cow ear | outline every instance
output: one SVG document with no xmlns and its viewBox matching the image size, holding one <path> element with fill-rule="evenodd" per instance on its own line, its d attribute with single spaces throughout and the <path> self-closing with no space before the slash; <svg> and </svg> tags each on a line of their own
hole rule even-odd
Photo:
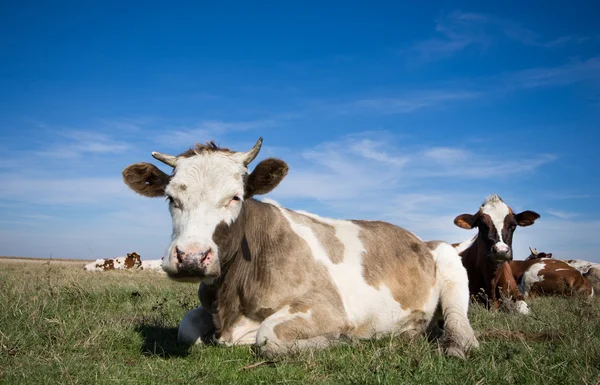
<svg viewBox="0 0 600 385">
<path fill-rule="evenodd" d="M 475 224 L 476 219 L 476 215 L 467 214 L 464 214 L 457 216 L 454 221 L 455 225 L 464 229 L 473 229 Z"/>
<path fill-rule="evenodd" d="M 287 174 L 289 168 L 285 162 L 281 160 L 273 158 L 262 160 L 248 177 L 245 190 L 245 198 L 249 198 L 255 195 L 260 195 L 268 193 L 276 187 Z"/>
<path fill-rule="evenodd" d="M 518 225 L 524 227 L 532 225 L 540 216 L 538 213 L 531 211 L 524 211 L 516 215 L 516 220 Z"/>
<path fill-rule="evenodd" d="M 546 256 L 548 258 L 552 258 L 552 253 L 547 253 Z"/>
<path fill-rule="evenodd" d="M 165 173 L 152 164 L 146 163 L 136 163 L 125 168 L 122 173 L 124 181 L 131 189 L 140 194 L 149 197 L 160 197 L 165 195 L 165 189 L 169 182 L 170 176 Z"/>
</svg>

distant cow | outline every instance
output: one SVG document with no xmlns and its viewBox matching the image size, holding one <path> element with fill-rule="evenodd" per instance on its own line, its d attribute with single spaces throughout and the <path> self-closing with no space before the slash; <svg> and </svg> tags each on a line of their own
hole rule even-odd
<svg viewBox="0 0 600 385">
<path fill-rule="evenodd" d="M 475 214 L 463 214 L 456 217 L 454 223 L 461 228 L 468 229 L 478 228 L 478 234 L 469 241 L 454 245 L 461 256 L 463 264 L 468 274 L 470 294 L 487 305 L 492 305 L 498 309 L 501 296 L 512 297 L 516 302 L 517 311 L 525 314 L 529 313 L 529 308 L 525 302 L 507 262 L 513 259 L 512 246 L 513 233 L 518 226 L 531 226 L 540 215 L 530 210 L 515 214 L 498 195 L 494 194 L 487 198 Z"/>
<path fill-rule="evenodd" d="M 525 297 L 532 295 L 572 295 L 590 297 L 595 293 L 589 280 L 582 275 L 579 271 L 563 261 L 551 258 L 538 258 L 527 261 L 511 261 L 511 269 L 515 278 L 520 284 L 521 291 Z"/>
<path fill-rule="evenodd" d="M 98 259 L 94 262 L 87 264 L 84 268 L 84 270 L 93 271 L 103 271 L 114 270 L 131 269 L 135 269 L 139 267 L 141 263 L 140 255 L 135 252 L 129 253 L 125 257 L 121 257 L 104 259 Z"/>
<path fill-rule="evenodd" d="M 425 332 L 439 310 L 445 319 L 443 345 L 447 354 L 462 356 L 478 343 L 467 317 L 469 299 L 466 273 L 455 250 L 444 242 L 425 243 L 408 231 L 388 223 L 376 221 L 330 219 L 307 213 L 289 210 L 270 200 L 262 202 L 251 197 L 272 191 L 288 173 L 286 162 L 272 158 L 261 161 L 250 174 L 247 167 L 259 153 L 262 137 L 249 152 L 236 152 L 217 147 L 213 142 L 195 147 L 177 156 L 153 152 L 152 156 L 174 169 L 170 176 L 148 162 L 129 165 L 123 172 L 124 182 L 136 192 L 147 197 L 166 197 L 173 224 L 172 240 L 161 265 L 170 278 L 181 281 L 201 282 L 199 296 L 202 306 L 189 312 L 179 325 L 179 341 L 193 343 L 208 340 L 227 345 L 256 343 L 263 354 L 270 355 L 299 350 L 327 347 L 342 337 L 365 338 L 404 333 L 411 335 Z"/>
</svg>

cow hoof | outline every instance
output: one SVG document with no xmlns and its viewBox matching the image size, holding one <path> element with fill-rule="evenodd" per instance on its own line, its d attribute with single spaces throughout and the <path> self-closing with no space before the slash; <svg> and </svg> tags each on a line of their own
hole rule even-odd
<svg viewBox="0 0 600 385">
<path fill-rule="evenodd" d="M 445 348 L 444 347 L 443 353 L 444 351 L 444 354 L 450 357 L 454 357 L 459 359 L 464 360 L 466 359 L 466 355 L 464 350 L 456 346 L 450 346 Z"/>
<path fill-rule="evenodd" d="M 531 313 L 531 312 L 527 303 L 521 300 L 520 300 L 516 302 L 516 309 L 519 314 L 528 315 Z"/>
</svg>

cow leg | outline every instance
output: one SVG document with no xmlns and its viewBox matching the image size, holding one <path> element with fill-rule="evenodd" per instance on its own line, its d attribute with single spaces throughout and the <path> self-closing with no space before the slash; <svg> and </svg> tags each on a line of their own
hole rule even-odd
<svg viewBox="0 0 600 385">
<path fill-rule="evenodd" d="M 180 323 L 178 330 L 178 341 L 185 344 L 196 344 L 204 342 L 207 343 L 213 340 L 215 330 L 211 313 L 206 310 L 201 306 L 197 308 L 190 310 L 184 317 Z"/>
<path fill-rule="evenodd" d="M 271 356 L 299 351 L 325 348 L 333 344 L 342 335 L 343 325 L 336 325 L 335 319 L 328 312 L 320 310 L 314 307 L 303 312 L 293 311 L 290 306 L 286 306 L 265 319 L 259 329 L 256 338 L 256 342 L 262 355 Z"/>
<path fill-rule="evenodd" d="M 442 339 L 442 345 L 446 354 L 457 357 L 464 358 L 469 349 L 478 347 L 478 343 L 473 330 L 468 319 L 469 290 L 467 273 L 456 250 L 450 245 L 445 243 L 441 243 L 431 250 L 434 256 L 439 275 L 440 299 L 440 306 L 444 321 L 444 333 Z"/>
<path fill-rule="evenodd" d="M 496 270 L 492 283 L 492 297 L 497 303 L 496 293 L 499 293 L 503 300 L 515 301 L 514 307 L 515 311 L 521 314 L 529 314 L 530 312 L 529 308 L 523 299 L 523 295 L 515 279 L 511 268 L 509 262 L 503 262 Z"/>
</svg>

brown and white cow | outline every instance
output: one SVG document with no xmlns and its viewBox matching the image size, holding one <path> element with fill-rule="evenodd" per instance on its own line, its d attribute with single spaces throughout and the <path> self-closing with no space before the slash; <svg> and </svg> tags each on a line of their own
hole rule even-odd
<svg viewBox="0 0 600 385">
<path fill-rule="evenodd" d="M 600 264 L 598 264 L 582 260 L 574 260 L 561 260 L 574 269 L 575 269 L 584 277 L 589 281 L 594 291 L 600 291 Z M 535 249 L 531 249 L 531 255 L 525 260 L 545 258 L 551 258 L 553 253 L 547 253 L 539 252 Z M 588 286 L 584 283 L 582 289 Z M 581 290 L 575 290 L 575 292 L 579 292 Z M 583 289 L 584 294 L 587 290 Z"/>
<path fill-rule="evenodd" d="M 139 267 L 142 263 L 139 254 L 135 252 L 131 253 L 128 253 L 127 256 L 122 257 L 102 259 L 98 259 L 94 262 L 88 264 L 84 266 L 84 270 L 91 271 L 105 271 L 114 270 L 135 269 Z"/>
<path fill-rule="evenodd" d="M 180 323 L 178 336 L 181 342 L 192 343 L 209 340 L 227 345 L 242 344 L 257 344 L 263 354 L 272 355 L 299 349 L 324 348 L 344 336 L 352 338 L 368 338 L 405 333 L 412 335 L 423 332 L 435 321 L 434 312 L 441 311 L 445 321 L 443 345 L 447 354 L 461 356 L 478 344 L 467 317 L 469 299 L 466 273 L 455 250 L 444 242 L 425 243 L 408 231 L 389 223 L 374 221 L 330 219 L 307 213 L 289 210 L 270 200 L 258 201 L 252 196 L 270 193 L 288 173 L 286 162 L 272 158 L 261 161 L 250 174 L 247 167 L 257 155 L 263 142 L 261 137 L 249 152 L 236 152 L 217 147 L 213 142 L 195 147 L 177 156 L 152 152 L 153 157 L 172 167 L 173 171 L 170 176 L 148 162 L 129 165 L 123 172 L 125 183 L 136 192 L 149 197 L 166 197 L 172 218 L 172 241 L 165 254 L 162 267 L 173 280 L 200 282 L 199 297 L 202 306 L 189 312 Z"/>
<path fill-rule="evenodd" d="M 463 214 L 456 217 L 454 223 L 459 227 L 466 229 L 478 228 L 478 234 L 470 240 L 459 244 L 455 244 L 455 249 L 459 252 L 468 275 L 470 294 L 487 305 L 491 304 L 498 308 L 500 296 L 511 296 L 516 302 L 518 312 L 525 314 L 530 313 L 527 305 L 510 270 L 499 270 L 499 268 L 510 269 L 509 262 L 513 259 L 512 244 L 513 233 L 518 226 L 531 226 L 540 215 L 530 210 L 517 214 L 495 193 L 486 199 L 475 214 Z"/>
<path fill-rule="evenodd" d="M 546 254 L 541 252 L 537 254 L 537 258 L 523 261 L 512 261 L 510 265 L 515 279 L 519 282 L 519 286 L 521 291 L 525 297 L 532 295 L 567 295 L 591 297 L 595 292 L 589 280 L 579 271 L 568 264 L 564 261 L 551 258 L 551 253 Z"/>
</svg>

